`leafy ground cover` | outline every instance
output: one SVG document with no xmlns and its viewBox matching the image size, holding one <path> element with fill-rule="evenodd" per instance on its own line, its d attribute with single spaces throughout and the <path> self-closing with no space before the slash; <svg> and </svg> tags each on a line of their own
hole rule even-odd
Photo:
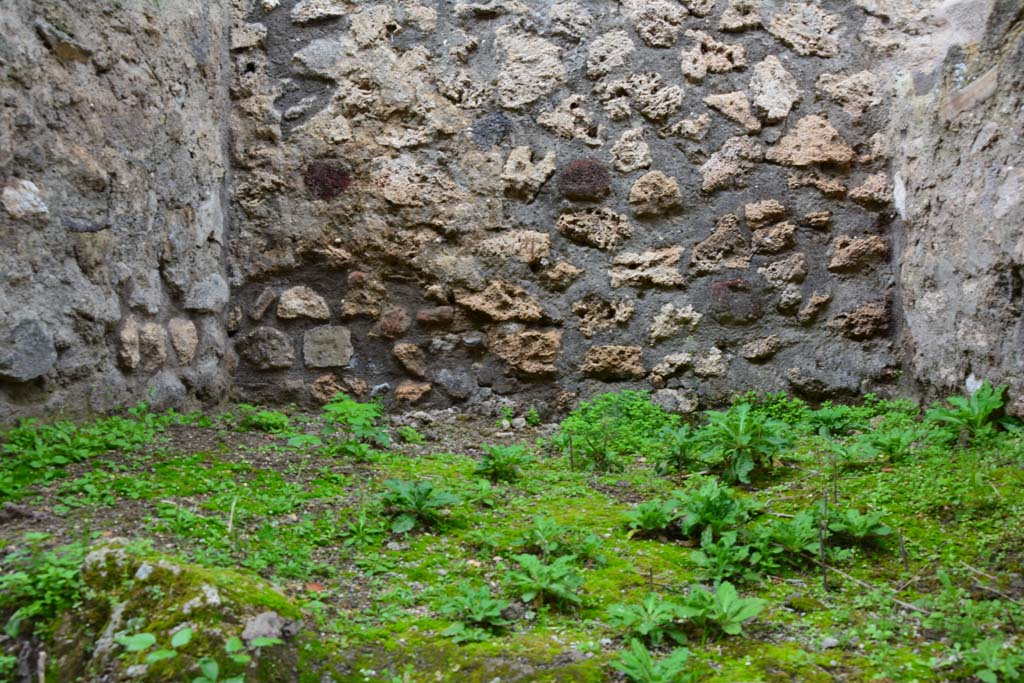
<svg viewBox="0 0 1024 683">
<path fill-rule="evenodd" d="M 340 396 L 315 416 L 243 406 L 219 415 L 152 414 L 143 407 L 86 425 L 26 423 L 2 435 L 0 467 L 0 680 L 21 680 L 42 663 L 48 680 L 337 681 L 637 681 L 1019 681 L 1024 671 L 1024 437 L 1018 424 L 1001 418 L 1002 391 L 989 385 L 924 411 L 911 402 L 868 398 L 860 405 L 811 405 L 780 395 L 739 397 L 733 406 L 685 420 L 662 412 L 640 391 L 598 396 L 557 425 L 540 425 L 534 410 L 525 429 L 513 434 L 492 422 L 451 413 L 427 427 L 391 427 L 379 407 Z M 261 611 L 289 622 L 270 636 L 253 634 L 247 625 Z"/>
</svg>

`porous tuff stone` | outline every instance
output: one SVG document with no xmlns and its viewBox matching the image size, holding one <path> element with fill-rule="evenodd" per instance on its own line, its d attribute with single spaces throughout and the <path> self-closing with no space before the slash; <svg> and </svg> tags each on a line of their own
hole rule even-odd
<svg viewBox="0 0 1024 683">
<path fill-rule="evenodd" d="M 630 191 L 629 202 L 634 212 L 639 216 L 653 216 L 669 212 L 681 206 L 681 193 L 677 181 L 660 171 L 653 171 L 642 176 L 635 182 Z"/>
<path fill-rule="evenodd" d="M 855 159 L 855 152 L 825 118 L 817 115 L 810 115 L 803 118 L 777 143 L 768 149 L 765 157 L 767 161 L 784 165 L 801 167 L 819 164 L 828 165 L 846 166 Z"/>
<path fill-rule="evenodd" d="M 639 253 L 623 253 L 613 258 L 609 272 L 612 287 L 617 288 L 625 286 L 643 287 L 650 286 L 667 288 L 681 286 L 685 280 L 677 268 L 683 254 L 683 247 L 676 246 Z"/>
<path fill-rule="evenodd" d="M 456 294 L 456 303 L 475 313 L 496 321 L 512 321 L 535 322 L 543 318 L 543 310 L 539 302 L 527 293 L 522 287 L 506 281 L 493 281 L 483 291 L 475 293 L 463 292 Z"/>
<path fill-rule="evenodd" d="M 256 368 L 262 370 L 280 369 L 291 367 L 295 361 L 295 352 L 290 338 L 282 332 L 276 329 L 267 327 L 258 327 L 241 337 L 236 344 L 236 348 L 243 361 Z"/>
<path fill-rule="evenodd" d="M 532 330 L 518 324 L 505 324 L 493 328 L 488 335 L 488 346 L 493 353 L 507 363 L 514 374 L 526 377 L 540 377 L 554 375 L 557 371 L 556 362 L 562 347 L 562 333 L 558 330 Z"/>
<path fill-rule="evenodd" d="M 633 229 L 628 218 L 605 207 L 586 209 L 563 214 L 558 218 L 557 225 L 558 231 L 572 241 L 599 249 L 608 250 L 614 249 L 633 236 Z"/>
<path fill-rule="evenodd" d="M 888 246 L 884 239 L 875 235 L 856 237 L 843 235 L 836 238 L 828 268 L 836 272 L 855 272 L 874 264 L 886 262 L 889 252 Z"/>
<path fill-rule="evenodd" d="M 306 318 L 314 320 L 326 320 L 330 318 L 330 311 L 325 300 L 311 288 L 304 286 L 296 286 L 286 290 L 280 295 L 276 313 L 279 318 L 286 319 Z"/>
<path fill-rule="evenodd" d="M 643 363 L 642 348 L 637 346 L 609 345 L 591 347 L 587 352 L 580 369 L 587 376 L 605 379 L 621 379 L 642 378 L 646 373 Z"/>
</svg>

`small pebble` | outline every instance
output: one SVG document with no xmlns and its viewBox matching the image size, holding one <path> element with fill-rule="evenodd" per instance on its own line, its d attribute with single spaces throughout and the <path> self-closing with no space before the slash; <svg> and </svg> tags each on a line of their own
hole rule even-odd
<svg viewBox="0 0 1024 683">
<path fill-rule="evenodd" d="M 821 649 L 824 650 L 832 649 L 837 647 L 840 645 L 839 640 L 833 637 L 826 637 L 821 644 Z"/>
</svg>

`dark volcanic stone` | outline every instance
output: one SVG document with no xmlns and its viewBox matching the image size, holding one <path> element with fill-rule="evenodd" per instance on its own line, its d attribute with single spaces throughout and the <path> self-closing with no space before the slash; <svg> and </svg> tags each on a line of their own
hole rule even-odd
<svg viewBox="0 0 1024 683">
<path fill-rule="evenodd" d="M 347 171 L 338 165 L 320 162 L 311 162 L 307 167 L 304 177 L 305 183 L 310 192 L 318 199 L 329 200 L 336 198 L 352 184 L 352 177 Z"/>
<path fill-rule="evenodd" d="M 502 113 L 498 112 L 481 118 L 472 125 L 470 131 L 475 144 L 483 150 L 488 150 L 503 140 L 512 127 L 512 121 Z"/>
<path fill-rule="evenodd" d="M 602 199 L 609 194 L 611 187 L 611 176 L 605 164 L 598 160 L 589 158 L 574 161 L 563 168 L 559 176 L 558 184 L 561 194 L 567 199 L 593 201 Z"/>
<path fill-rule="evenodd" d="M 754 284 L 742 277 L 729 280 L 717 282 L 711 285 L 711 313 L 718 322 L 725 325 L 744 325 L 752 323 L 757 320 L 763 315 L 764 303 Z"/>
</svg>

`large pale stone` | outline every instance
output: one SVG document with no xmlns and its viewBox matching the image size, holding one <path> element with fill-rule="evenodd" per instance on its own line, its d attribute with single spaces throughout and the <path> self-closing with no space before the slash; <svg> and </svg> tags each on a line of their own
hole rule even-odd
<svg viewBox="0 0 1024 683">
<path fill-rule="evenodd" d="M 647 168 L 651 165 L 652 159 L 649 146 L 644 140 L 644 128 L 635 128 L 624 131 L 620 138 L 611 149 L 611 154 L 613 158 L 613 165 L 615 169 L 624 173 L 629 173 L 640 169 Z"/>
<path fill-rule="evenodd" d="M 325 326 L 308 330 L 303 336 L 303 355 L 306 366 L 312 368 L 342 367 L 348 364 L 354 354 L 354 350 L 351 341 L 351 334 L 348 328 L 339 326 Z"/>
<path fill-rule="evenodd" d="M 697 44 L 681 54 L 681 66 L 683 74 L 687 79 L 698 82 L 702 81 L 709 73 L 714 74 L 725 73 L 746 67 L 746 55 L 744 46 L 740 44 L 728 44 L 717 41 L 705 32 L 696 30 L 687 30 L 685 35 Z"/>
<path fill-rule="evenodd" d="M 619 299 L 607 300 L 596 294 L 591 294 L 572 304 L 572 310 L 580 319 L 579 328 L 584 337 L 589 339 L 597 332 L 626 324 L 632 316 L 634 309 L 633 303 L 625 299 Z"/>
<path fill-rule="evenodd" d="M 703 179 L 702 192 L 711 193 L 738 185 L 742 176 L 752 170 L 756 164 L 764 160 L 764 151 L 762 147 L 747 136 L 738 136 L 727 139 L 722 147 L 709 158 L 700 168 Z"/>
<path fill-rule="evenodd" d="M 297 286 L 285 290 L 280 296 L 277 308 L 277 317 L 284 319 L 307 318 L 314 320 L 327 320 L 331 317 L 327 303 L 317 292 L 306 286 Z"/>
<path fill-rule="evenodd" d="M 527 377 L 549 376 L 557 372 L 556 362 L 561 349 L 562 333 L 558 330 L 532 330 L 518 324 L 506 324 L 492 328 L 488 336 L 488 345 L 491 352 L 509 364 L 514 374 Z"/>
<path fill-rule="evenodd" d="M 698 274 L 710 273 L 726 268 L 745 268 L 749 266 L 751 257 L 751 249 L 750 242 L 739 227 L 739 220 L 734 214 L 728 214 L 718 219 L 711 235 L 694 247 L 691 258 L 691 267 Z"/>
<path fill-rule="evenodd" d="M 637 346 L 610 345 L 591 347 L 587 352 L 580 369 L 583 374 L 594 377 L 612 380 L 642 378 L 646 373 L 642 356 L 642 348 Z"/>
<path fill-rule="evenodd" d="M 681 194 L 677 181 L 660 171 L 652 171 L 639 178 L 632 186 L 629 196 L 629 202 L 634 212 L 639 216 L 652 216 L 669 212 L 679 207 L 681 203 Z"/>
<path fill-rule="evenodd" d="M 761 129 L 761 122 L 753 115 L 750 103 L 745 92 L 741 91 L 735 91 L 730 93 L 716 94 L 706 96 L 703 101 L 710 107 L 718 111 L 724 116 L 740 124 L 749 133 L 758 133 Z"/>
<path fill-rule="evenodd" d="M 802 94 L 795 78 L 783 65 L 777 57 L 770 55 L 753 66 L 754 74 L 750 84 L 750 89 L 753 99 L 753 106 L 765 119 L 769 124 L 781 121 L 787 117 L 794 105 L 801 101 Z"/>
<path fill-rule="evenodd" d="M 511 152 L 505 164 L 501 177 L 507 194 L 523 199 L 528 202 L 533 201 L 541 187 L 554 173 L 556 169 L 556 155 L 554 151 L 550 151 L 541 159 L 535 161 L 531 147 L 523 146 L 514 148 Z"/>
<path fill-rule="evenodd" d="M 876 74 L 870 71 L 862 71 L 846 76 L 842 76 L 834 74 L 823 74 L 817 79 L 816 88 L 827 94 L 842 106 L 845 112 L 855 119 L 860 118 L 869 109 L 879 104 L 881 100 L 878 94 L 880 87 L 880 79 Z"/>
<path fill-rule="evenodd" d="M 21 220 L 36 219 L 46 219 L 49 215 L 49 209 L 41 197 L 41 193 L 39 189 L 33 182 L 22 179 L 10 179 L 0 194 L 0 201 L 6 210 L 13 218 Z"/>
<path fill-rule="evenodd" d="M 609 272 L 612 288 L 625 286 L 646 287 L 654 286 L 667 288 L 681 286 L 685 280 L 677 268 L 683 253 L 683 247 L 675 246 L 639 253 L 624 253 L 613 258 Z"/>
<path fill-rule="evenodd" d="M 511 109 L 517 109 L 536 101 L 553 91 L 564 81 L 565 73 L 560 48 L 544 39 L 534 35 L 518 32 L 509 26 L 496 31 L 495 46 L 500 58 L 501 67 L 498 72 L 497 93 L 502 106 Z"/>
<path fill-rule="evenodd" d="M 649 341 L 652 345 L 676 335 L 682 331 L 693 331 L 699 324 L 703 316 L 695 310 L 691 304 L 680 306 L 670 302 L 663 305 L 659 312 L 654 318 L 648 332 Z"/>
<path fill-rule="evenodd" d="M 783 11 L 773 16 L 766 26 L 767 30 L 801 56 L 833 57 L 839 54 L 839 44 L 837 38 L 838 18 L 825 12 L 818 5 L 796 2 L 789 2 Z"/>
<path fill-rule="evenodd" d="M 471 311 L 496 321 L 512 321 L 535 322 L 543 319 L 543 310 L 539 302 L 521 287 L 510 282 L 500 280 L 491 282 L 482 292 L 461 292 L 456 294 L 456 303 Z"/>
<path fill-rule="evenodd" d="M 140 358 L 139 369 L 148 372 L 154 371 L 162 367 L 166 361 L 167 333 L 163 326 L 157 323 L 149 322 L 140 326 L 138 335 Z"/>
<path fill-rule="evenodd" d="M 767 150 L 765 157 L 768 161 L 784 165 L 802 167 L 816 164 L 846 166 L 855 159 L 855 152 L 825 118 L 817 115 L 808 115 L 803 118 L 781 139 Z"/>
<path fill-rule="evenodd" d="M 629 57 L 635 50 L 635 45 L 627 32 L 623 30 L 614 30 L 600 36 L 593 41 L 589 47 L 587 62 L 587 75 L 591 78 L 599 78 L 606 75 L 612 71 L 625 66 Z"/>
<path fill-rule="evenodd" d="M 291 367 L 295 361 L 295 352 L 290 338 L 282 332 L 276 329 L 267 327 L 258 327 L 245 335 L 238 340 L 236 347 L 241 358 L 250 365 L 262 370 L 278 369 Z"/>
<path fill-rule="evenodd" d="M 198 345 L 198 334 L 196 326 L 191 320 L 179 318 L 169 320 L 168 327 L 171 343 L 177 355 L 180 365 L 187 365 L 192 362 Z"/>
</svg>

